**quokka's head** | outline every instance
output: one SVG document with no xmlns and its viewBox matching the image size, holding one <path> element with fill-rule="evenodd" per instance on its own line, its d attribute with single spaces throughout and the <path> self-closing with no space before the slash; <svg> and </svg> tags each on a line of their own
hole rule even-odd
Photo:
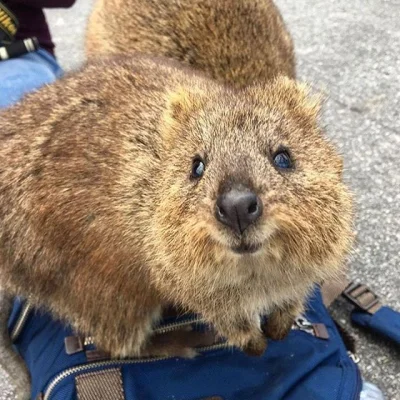
<svg viewBox="0 0 400 400">
<path fill-rule="evenodd" d="M 180 87 L 168 94 L 167 104 L 162 123 L 164 146 L 158 173 L 158 199 L 154 215 L 156 230 L 162 256 L 169 259 L 176 274 L 211 274 L 235 274 L 238 268 L 271 268 L 271 260 L 284 267 L 286 273 L 301 271 L 322 279 L 336 272 L 343 263 L 352 243 L 352 198 L 342 178 L 342 160 L 335 148 L 324 135 L 319 125 L 320 99 L 311 95 L 306 86 L 280 76 L 270 85 L 257 85 L 237 91 L 221 88 L 212 90 L 206 87 Z"/>
</svg>

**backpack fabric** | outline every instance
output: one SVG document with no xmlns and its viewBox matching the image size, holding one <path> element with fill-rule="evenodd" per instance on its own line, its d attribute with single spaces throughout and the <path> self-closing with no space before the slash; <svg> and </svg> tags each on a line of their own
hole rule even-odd
<svg viewBox="0 0 400 400">
<path fill-rule="evenodd" d="M 262 357 L 251 357 L 238 350 L 226 347 L 223 343 L 200 351 L 200 355 L 192 359 L 177 358 L 88 361 L 86 350 L 95 350 L 95 345 L 88 343 L 83 350 L 68 355 L 65 346 L 65 339 L 74 335 L 71 328 L 51 318 L 47 313 L 39 311 L 24 311 L 24 302 L 17 298 L 8 324 L 10 332 L 19 331 L 14 340 L 15 347 L 24 359 L 31 374 L 32 386 L 31 399 L 56 400 L 99 400 L 103 399 L 130 400 L 200 400 L 204 399 L 227 400 L 355 400 L 360 398 L 362 383 L 359 368 L 346 349 L 341 337 L 322 300 L 320 288 L 318 286 L 308 302 L 305 314 L 297 319 L 289 335 L 282 341 L 269 341 L 267 350 Z M 196 316 L 188 315 L 178 319 L 163 320 L 161 327 L 166 328 L 187 322 L 193 324 Z M 204 324 L 197 322 L 194 329 L 205 329 Z"/>
</svg>

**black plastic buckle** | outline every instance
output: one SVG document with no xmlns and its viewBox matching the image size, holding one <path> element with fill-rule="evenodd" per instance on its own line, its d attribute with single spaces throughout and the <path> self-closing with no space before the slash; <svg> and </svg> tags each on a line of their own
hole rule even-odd
<svg viewBox="0 0 400 400">
<path fill-rule="evenodd" d="M 0 61 L 9 60 L 7 59 L 15 58 L 28 53 L 33 52 L 39 49 L 39 45 L 38 41 L 36 37 L 34 37 L 16 41 L 4 46 L 0 46 Z"/>
<path fill-rule="evenodd" d="M 343 292 L 342 295 L 354 305 L 360 309 L 371 314 L 372 314 L 378 310 L 375 306 L 379 305 L 379 297 L 371 290 L 367 286 L 363 284 L 351 282 L 346 288 Z M 372 300 L 370 299 L 372 295 Z"/>
</svg>

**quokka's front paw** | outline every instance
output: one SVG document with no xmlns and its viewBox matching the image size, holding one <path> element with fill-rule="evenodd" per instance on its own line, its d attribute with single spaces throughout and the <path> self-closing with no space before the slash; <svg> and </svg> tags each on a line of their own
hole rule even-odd
<svg viewBox="0 0 400 400">
<path fill-rule="evenodd" d="M 267 323 L 267 324 L 263 326 L 263 331 L 266 338 L 279 341 L 285 339 L 286 337 L 289 333 L 291 329 L 292 324 L 283 325 L 278 323 L 279 324 L 271 323 Z"/>
<path fill-rule="evenodd" d="M 248 355 L 253 356 L 261 356 L 265 351 L 267 347 L 267 341 L 262 332 L 256 327 L 253 329 L 240 330 L 230 335 L 228 339 L 228 343 L 234 346 L 239 348 L 243 351 Z"/>
<path fill-rule="evenodd" d="M 292 327 L 293 320 L 284 320 L 277 318 L 269 318 L 267 322 L 262 326 L 263 331 L 266 338 L 274 340 L 283 340 L 289 333 Z"/>
<path fill-rule="evenodd" d="M 278 309 L 274 310 L 263 325 L 262 329 L 266 337 L 273 340 L 283 340 L 290 332 L 296 316 L 301 311 L 301 305 L 292 305 L 286 307 L 282 309 Z"/>
<path fill-rule="evenodd" d="M 251 339 L 246 345 L 243 349 L 243 350 L 247 355 L 252 356 L 259 356 L 263 355 L 267 348 L 267 341 L 265 337 L 261 334 L 255 338 Z"/>
</svg>

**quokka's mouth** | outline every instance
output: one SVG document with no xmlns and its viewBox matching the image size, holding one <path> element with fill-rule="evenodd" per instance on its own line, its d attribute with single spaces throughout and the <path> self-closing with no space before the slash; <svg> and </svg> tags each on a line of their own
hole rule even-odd
<svg viewBox="0 0 400 400">
<path fill-rule="evenodd" d="M 260 250 L 262 246 L 260 243 L 254 244 L 249 244 L 243 243 L 239 245 L 241 246 L 233 247 L 232 248 L 233 252 L 237 253 L 238 254 L 250 254 L 255 253 Z"/>
</svg>

